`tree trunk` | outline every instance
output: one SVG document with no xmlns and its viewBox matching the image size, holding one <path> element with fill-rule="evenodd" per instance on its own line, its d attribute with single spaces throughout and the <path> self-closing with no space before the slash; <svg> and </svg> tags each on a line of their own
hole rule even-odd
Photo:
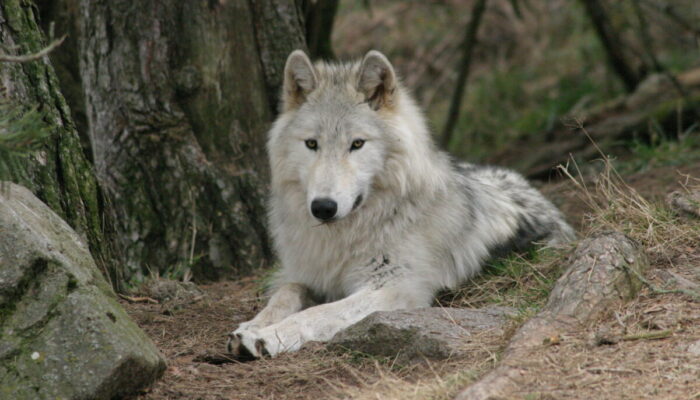
<svg viewBox="0 0 700 400">
<path fill-rule="evenodd" d="M 444 149 L 448 149 L 457 123 L 464 94 L 471 67 L 472 54 L 478 39 L 477 35 L 481 20 L 486 7 L 486 0 L 476 0 L 472 10 L 470 19 L 465 30 L 465 36 L 461 45 L 462 55 L 459 67 L 457 80 L 442 135 L 440 139 L 441 144 Z"/>
<path fill-rule="evenodd" d="M 80 10 L 80 65 L 91 142 L 98 176 L 113 198 L 119 222 L 118 230 L 126 252 L 128 271 L 138 274 L 150 270 L 165 272 L 183 272 L 192 267 L 196 278 L 214 279 L 248 271 L 269 262 L 271 255 L 264 223 L 264 207 L 268 167 L 264 151 L 265 133 L 275 112 L 285 59 L 291 50 L 304 47 L 303 25 L 294 1 L 180 1 L 82 0 Z"/>
<path fill-rule="evenodd" d="M 306 0 L 303 3 L 305 19 L 306 33 L 306 40 L 311 58 L 316 59 L 333 60 L 335 57 L 332 47 L 332 43 L 331 39 L 333 27 L 339 4 L 339 0 L 326 0 L 322 1 Z"/>
<path fill-rule="evenodd" d="M 608 59 L 610 65 L 623 82 L 625 87 L 628 92 L 633 92 L 643 77 L 639 76 L 624 55 L 624 45 L 621 40 L 619 33 L 615 31 L 600 0 L 581 0 L 595 28 L 599 38 L 606 52 Z"/>
<path fill-rule="evenodd" d="M 273 114 L 277 112 L 285 63 L 287 57 L 293 50 L 298 49 L 306 50 L 304 22 L 299 4 L 293 0 L 249 0 L 250 11 L 245 11 L 246 7 L 242 5 L 238 6 L 249 16 L 237 15 L 237 18 L 247 25 L 252 21 L 255 40 L 257 47 L 258 57 L 262 65 L 269 104 Z M 254 44 L 247 40 L 244 45 L 249 46 Z"/>
<path fill-rule="evenodd" d="M 21 105 L 27 108 L 37 107 L 50 134 L 39 150 L 29 157 L 15 157 L 7 161 L 14 166 L 0 176 L 0 180 L 9 180 L 27 187 L 85 238 L 98 265 L 115 286 L 121 279 L 118 268 L 117 253 L 108 233 L 111 219 L 107 202 L 101 192 L 91 166 L 83 154 L 78 136 L 67 105 L 60 91 L 55 73 L 48 59 L 44 58 L 39 60 L 25 63 L 0 63 L 0 95 L 9 97 L 12 104 Z M 36 22 L 35 7 L 27 0 L 3 0 L 0 4 L 0 42 L 5 50 L 17 55 L 38 52 L 46 43 Z"/>
</svg>

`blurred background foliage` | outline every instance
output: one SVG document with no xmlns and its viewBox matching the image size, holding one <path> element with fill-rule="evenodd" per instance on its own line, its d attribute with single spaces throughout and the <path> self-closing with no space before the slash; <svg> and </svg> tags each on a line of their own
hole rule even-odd
<svg viewBox="0 0 700 400">
<path fill-rule="evenodd" d="M 625 95 L 625 85 L 607 61 L 607 55 L 585 6 L 587 2 L 603 7 L 627 63 L 640 78 L 654 72 L 674 74 L 700 66 L 700 2 L 693 0 L 616 0 L 612 1 L 534 0 L 489 0 L 478 33 L 478 41 L 473 50 L 471 72 L 455 129 L 447 147 L 455 155 L 479 162 L 504 150 L 515 139 L 536 146 L 547 139 L 545 132 L 555 129 L 560 120 Z M 422 105 L 435 132 L 440 132 L 445 122 L 458 74 L 459 46 L 475 0 L 402 1 L 373 0 L 369 2 L 341 1 L 332 37 L 334 51 L 340 59 L 359 57 L 370 48 L 380 49 L 391 59 L 407 86 L 412 89 Z M 640 149 L 640 142 L 629 146 Z"/>
<path fill-rule="evenodd" d="M 315 59 L 359 60 L 370 48 L 385 52 L 425 112 L 439 145 L 461 159 L 510 167 L 537 181 L 560 178 L 558 166 L 573 161 L 582 166 L 601 155 L 599 149 L 611 156 L 624 174 L 700 161 L 700 1 L 694 0 L 259 0 L 248 2 L 179 2 L 174 0 L 145 2 L 77 0 L 44 0 L 0 3 L 0 9 L 21 10 L 15 23 L 33 22 L 24 29 L 9 28 L 0 49 L 0 131 L 0 177 L 28 184 L 59 213 L 76 216 L 71 225 L 85 232 L 116 286 L 150 274 L 204 280 L 235 276 L 274 262 L 263 220 L 268 178 L 264 150 L 264 132 L 274 120 L 285 59 L 293 49 L 303 48 Z M 109 57 L 86 57 L 109 48 Z M 45 31 L 42 38 L 32 19 Z M 61 39 L 52 43 L 54 29 Z"/>
</svg>

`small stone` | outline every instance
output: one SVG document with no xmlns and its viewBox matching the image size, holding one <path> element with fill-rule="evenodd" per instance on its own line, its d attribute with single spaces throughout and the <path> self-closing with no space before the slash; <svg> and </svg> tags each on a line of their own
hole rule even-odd
<svg viewBox="0 0 700 400">
<path fill-rule="evenodd" d="M 696 356 L 700 356 L 700 341 L 696 341 L 696 342 L 690 344 L 688 347 L 687 351 L 692 355 Z"/>
</svg>

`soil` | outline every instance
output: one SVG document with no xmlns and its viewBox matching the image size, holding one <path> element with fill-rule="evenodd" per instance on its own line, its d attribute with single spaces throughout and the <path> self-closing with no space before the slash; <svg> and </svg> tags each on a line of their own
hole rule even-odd
<svg viewBox="0 0 700 400">
<path fill-rule="evenodd" d="M 342 354 L 326 351 L 322 345 L 313 342 L 297 353 L 281 355 L 273 360 L 265 359 L 242 363 L 234 362 L 220 363 L 225 350 L 226 334 L 234 329 L 238 324 L 251 318 L 264 303 L 259 290 L 261 278 L 249 277 L 236 281 L 223 282 L 198 286 L 207 295 L 197 302 L 173 308 L 167 304 L 135 303 L 121 300 L 128 312 L 153 340 L 168 360 L 168 367 L 163 378 L 151 388 L 135 398 L 144 400 L 185 399 L 315 399 L 340 398 L 351 388 L 366 387 L 387 374 L 415 382 L 435 378 L 435 374 L 444 375 L 458 371 L 465 359 L 442 362 L 438 365 L 426 362 L 410 366 L 393 365 L 392 360 L 376 359 L 356 354 Z M 490 362 L 488 352 L 496 352 L 501 338 L 483 340 L 487 347 L 479 346 L 473 350 L 475 365 Z M 201 359 L 212 355 L 219 358 L 214 365 Z"/>
<path fill-rule="evenodd" d="M 264 303 L 260 295 L 261 277 L 248 277 L 243 279 L 198 286 L 206 295 L 192 303 L 177 306 L 122 301 L 128 312 L 153 340 L 169 361 L 168 368 L 163 378 L 136 398 L 145 400 L 184 399 L 318 399 L 356 397 L 382 399 L 389 398 L 450 398 L 466 385 L 497 364 L 499 350 L 507 343 L 508 336 L 484 338 L 483 346 L 475 346 L 474 352 L 465 358 L 403 366 L 396 365 L 389 359 L 378 359 L 356 354 L 331 353 L 319 344 L 312 344 L 293 354 L 284 354 L 274 359 L 216 364 L 204 361 L 203 354 L 223 353 L 227 334 L 241 322 L 250 319 Z M 645 286 L 637 299 L 609 312 L 608 316 L 574 335 L 562 337 L 555 345 L 542 345 L 541 357 L 529 361 L 527 379 L 512 399 L 700 399 L 700 302 L 680 293 L 660 294 Z M 655 257 L 647 274 L 649 281 L 658 288 L 670 289 L 680 287 L 700 292 L 700 239 L 697 244 L 670 252 L 666 258 Z M 661 201 L 669 191 L 681 188 L 686 179 L 684 173 L 700 178 L 700 163 L 681 167 L 663 167 L 629 176 L 625 181 L 650 200 Z M 569 181 L 547 184 L 542 190 L 559 205 L 575 225 L 581 225 L 586 208 Z M 435 387 L 440 390 L 424 390 Z"/>
</svg>

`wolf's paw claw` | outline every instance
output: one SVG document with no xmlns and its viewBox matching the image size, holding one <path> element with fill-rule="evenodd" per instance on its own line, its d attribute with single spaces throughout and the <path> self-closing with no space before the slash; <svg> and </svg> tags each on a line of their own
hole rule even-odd
<svg viewBox="0 0 700 400">
<path fill-rule="evenodd" d="M 246 347 L 243 343 L 243 333 L 233 332 L 228 335 L 227 350 L 236 360 L 245 362 L 254 360 L 258 357 Z M 257 354 L 263 354 L 258 352 Z"/>
<path fill-rule="evenodd" d="M 227 352 L 228 352 L 235 355 L 241 343 L 241 339 L 239 335 L 233 332 L 232 332 L 228 334 L 228 339 L 226 344 Z"/>
<path fill-rule="evenodd" d="M 257 353 L 258 354 L 259 354 L 261 358 L 264 357 L 270 357 L 270 353 L 268 351 L 265 346 L 265 340 L 263 339 L 257 339 L 255 342 L 255 346 Z"/>
</svg>

